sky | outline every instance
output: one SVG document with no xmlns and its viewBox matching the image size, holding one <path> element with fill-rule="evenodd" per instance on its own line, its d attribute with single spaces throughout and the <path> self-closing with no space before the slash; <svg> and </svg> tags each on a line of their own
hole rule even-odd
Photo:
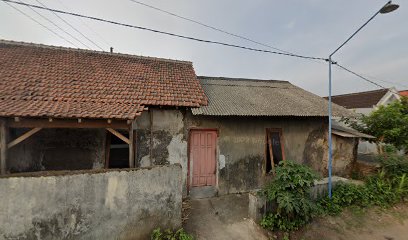
<svg viewBox="0 0 408 240">
<path fill-rule="evenodd" d="M 69 41 L 69 43 L 0 0 L 0 38 L 10 40 L 79 48 L 87 48 L 80 41 L 95 51 L 100 49 L 87 39 L 90 39 L 107 52 L 113 46 L 114 52 L 173 59 L 192 61 L 197 75 L 278 80 L 285 80 L 321 96 L 328 96 L 328 64 L 322 61 L 308 60 L 285 56 L 251 51 L 186 40 L 150 32 L 103 23 L 71 16 L 61 15 L 65 22 L 52 13 L 42 10 L 35 10 L 50 20 L 52 24 L 27 7 L 13 5 Z M 386 3 L 382 0 L 280 0 L 222 0 L 137 0 L 139 1 L 235 34 L 293 53 L 326 58 L 358 28 Z M 400 4 L 400 8 L 394 12 L 384 15 L 380 14 L 372 21 L 334 56 L 333 60 L 385 87 L 395 87 L 399 90 L 408 89 L 408 0 L 395 0 L 394 3 Z M 269 50 L 273 50 L 175 17 L 128 0 L 20 0 L 25 2 L 37 5 L 41 3 L 48 7 L 81 14 L 198 38 Z M 378 87 L 333 66 L 333 95 L 378 89 Z M 75 27 L 81 34 L 70 27 L 66 22 Z M 64 33 L 69 32 L 74 38 Z"/>
</svg>

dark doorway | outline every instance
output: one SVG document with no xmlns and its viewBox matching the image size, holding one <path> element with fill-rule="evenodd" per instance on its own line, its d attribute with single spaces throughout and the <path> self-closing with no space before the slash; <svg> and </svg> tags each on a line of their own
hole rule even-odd
<svg viewBox="0 0 408 240">
<path fill-rule="evenodd" d="M 267 129 L 266 132 L 266 160 L 265 167 L 266 173 L 273 171 L 275 166 L 285 159 L 284 156 L 284 149 L 282 139 L 282 130 L 280 129 Z"/>
<path fill-rule="evenodd" d="M 129 145 L 122 140 L 117 137 L 109 132 L 107 132 L 107 144 L 108 149 L 109 153 L 108 162 L 107 164 L 108 168 L 129 168 Z M 128 132 L 124 131 L 119 131 L 122 135 L 128 138 L 129 136 Z"/>
</svg>

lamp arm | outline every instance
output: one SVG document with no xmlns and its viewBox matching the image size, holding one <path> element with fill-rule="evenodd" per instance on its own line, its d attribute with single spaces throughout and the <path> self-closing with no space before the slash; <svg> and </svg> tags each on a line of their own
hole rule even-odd
<svg viewBox="0 0 408 240">
<path fill-rule="evenodd" d="M 328 56 L 332 56 L 341 48 L 348 42 L 363 28 L 372 20 L 380 13 L 381 9 L 385 7 L 386 5 L 391 3 L 391 1 L 389 1 L 381 8 L 359 28 L 344 42 Z"/>
</svg>

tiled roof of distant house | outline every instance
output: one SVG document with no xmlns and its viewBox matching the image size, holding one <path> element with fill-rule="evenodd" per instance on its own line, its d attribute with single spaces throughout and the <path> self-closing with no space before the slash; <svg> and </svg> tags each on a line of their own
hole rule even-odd
<svg viewBox="0 0 408 240">
<path fill-rule="evenodd" d="M 140 114 L 146 106 L 198 107 L 207 104 L 207 99 L 197 78 L 191 62 L 163 59 L 122 54 L 93 51 L 0 40 L 0 116 L 73 118 L 133 119 Z"/>
<path fill-rule="evenodd" d="M 332 102 L 342 106 L 348 109 L 361 108 L 371 108 L 376 105 L 378 104 L 378 103 L 384 96 L 390 90 L 386 89 L 380 89 L 378 90 L 369 91 L 363 92 L 353 93 L 340 95 L 332 96 Z"/>
<path fill-rule="evenodd" d="M 408 98 L 408 90 L 402 90 L 404 91 L 399 91 L 399 94 L 402 96 L 407 96 Z"/>
<path fill-rule="evenodd" d="M 286 116 L 315 117 L 328 116 L 328 102 L 324 99 L 292 84 L 286 81 L 244 79 L 217 77 L 198 77 L 208 98 L 209 104 L 206 106 L 192 109 L 193 115 L 231 116 Z M 333 116 L 354 116 L 352 112 L 340 106 L 333 104 Z"/>
</svg>

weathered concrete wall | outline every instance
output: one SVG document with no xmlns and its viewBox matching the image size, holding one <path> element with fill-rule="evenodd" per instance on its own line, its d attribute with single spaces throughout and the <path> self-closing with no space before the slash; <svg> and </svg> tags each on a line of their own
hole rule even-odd
<svg viewBox="0 0 408 240">
<path fill-rule="evenodd" d="M 183 190 L 185 196 L 187 188 L 186 186 L 187 168 L 187 141 L 185 133 L 186 132 L 185 128 L 184 119 L 185 111 L 179 110 L 172 110 L 156 109 L 152 108 L 148 112 L 144 112 L 137 120 L 137 161 L 138 166 L 145 166 L 171 164 L 179 163 L 182 167 L 183 175 Z"/>
<path fill-rule="evenodd" d="M 192 116 L 191 111 L 150 108 L 149 112 L 144 112 L 137 120 L 137 166 L 147 166 L 174 163 L 181 163 L 183 170 L 183 194 L 187 195 L 188 147 L 188 137 L 190 129 L 195 128 L 217 129 L 219 133 L 217 151 L 217 175 L 218 181 L 217 186 L 219 194 L 226 194 L 252 190 L 260 187 L 271 177 L 264 174 L 266 128 L 280 128 L 284 132 L 282 141 L 284 146 L 285 158 L 296 162 L 309 165 L 323 176 L 327 173 L 327 124 L 325 118 L 289 118 L 267 117 L 216 117 Z M 355 140 L 334 139 L 334 145 L 339 146 L 334 148 L 334 173 L 345 177 L 344 171 L 349 169 L 350 164 Z"/>
<path fill-rule="evenodd" d="M 181 186 L 181 165 L 170 165 L 143 169 L 136 169 L 117 171 L 108 171 L 100 170 L 63 172 L 53 176 L 49 175 L 42 176 L 38 173 L 20 177 L 0 177 L 0 239 L 148 239 L 151 232 L 155 227 L 170 228 L 179 228 L 181 224 L 182 191 Z"/>
<path fill-rule="evenodd" d="M 358 138 L 348 138 L 332 134 L 332 174 L 343 177 L 349 177 L 351 173 L 354 164 L 355 164 L 357 156 Z M 308 138 L 304 152 L 304 157 L 305 163 L 324 177 L 328 176 L 328 131 L 326 126 L 325 128 L 318 129 L 310 133 Z"/>
<path fill-rule="evenodd" d="M 264 173 L 265 149 L 266 128 L 281 128 L 283 132 L 283 140 L 285 158 L 299 163 L 305 163 L 305 153 L 309 151 L 305 147 L 310 139 L 310 135 L 314 132 L 324 128 L 325 124 L 323 118 L 280 118 L 242 117 L 238 118 L 234 117 L 200 117 L 187 114 L 188 120 L 187 121 L 188 128 L 214 128 L 219 130 L 218 144 L 219 152 L 218 160 L 221 162 L 225 159 L 225 165 L 220 163 L 218 179 L 218 188 L 220 194 L 234 193 L 238 192 L 247 191 L 261 187 L 268 178 Z M 322 158 L 314 158 L 308 160 L 321 163 Z"/>
<path fill-rule="evenodd" d="M 91 169 L 98 169 L 103 168 L 105 156 L 105 146 L 106 130 L 102 129 L 43 129 L 21 143 L 11 148 L 8 152 L 8 157 L 7 166 L 9 172 L 29 172 L 45 170 L 68 170 Z M 10 137 L 14 138 L 22 134 L 20 133 Z"/>
</svg>

